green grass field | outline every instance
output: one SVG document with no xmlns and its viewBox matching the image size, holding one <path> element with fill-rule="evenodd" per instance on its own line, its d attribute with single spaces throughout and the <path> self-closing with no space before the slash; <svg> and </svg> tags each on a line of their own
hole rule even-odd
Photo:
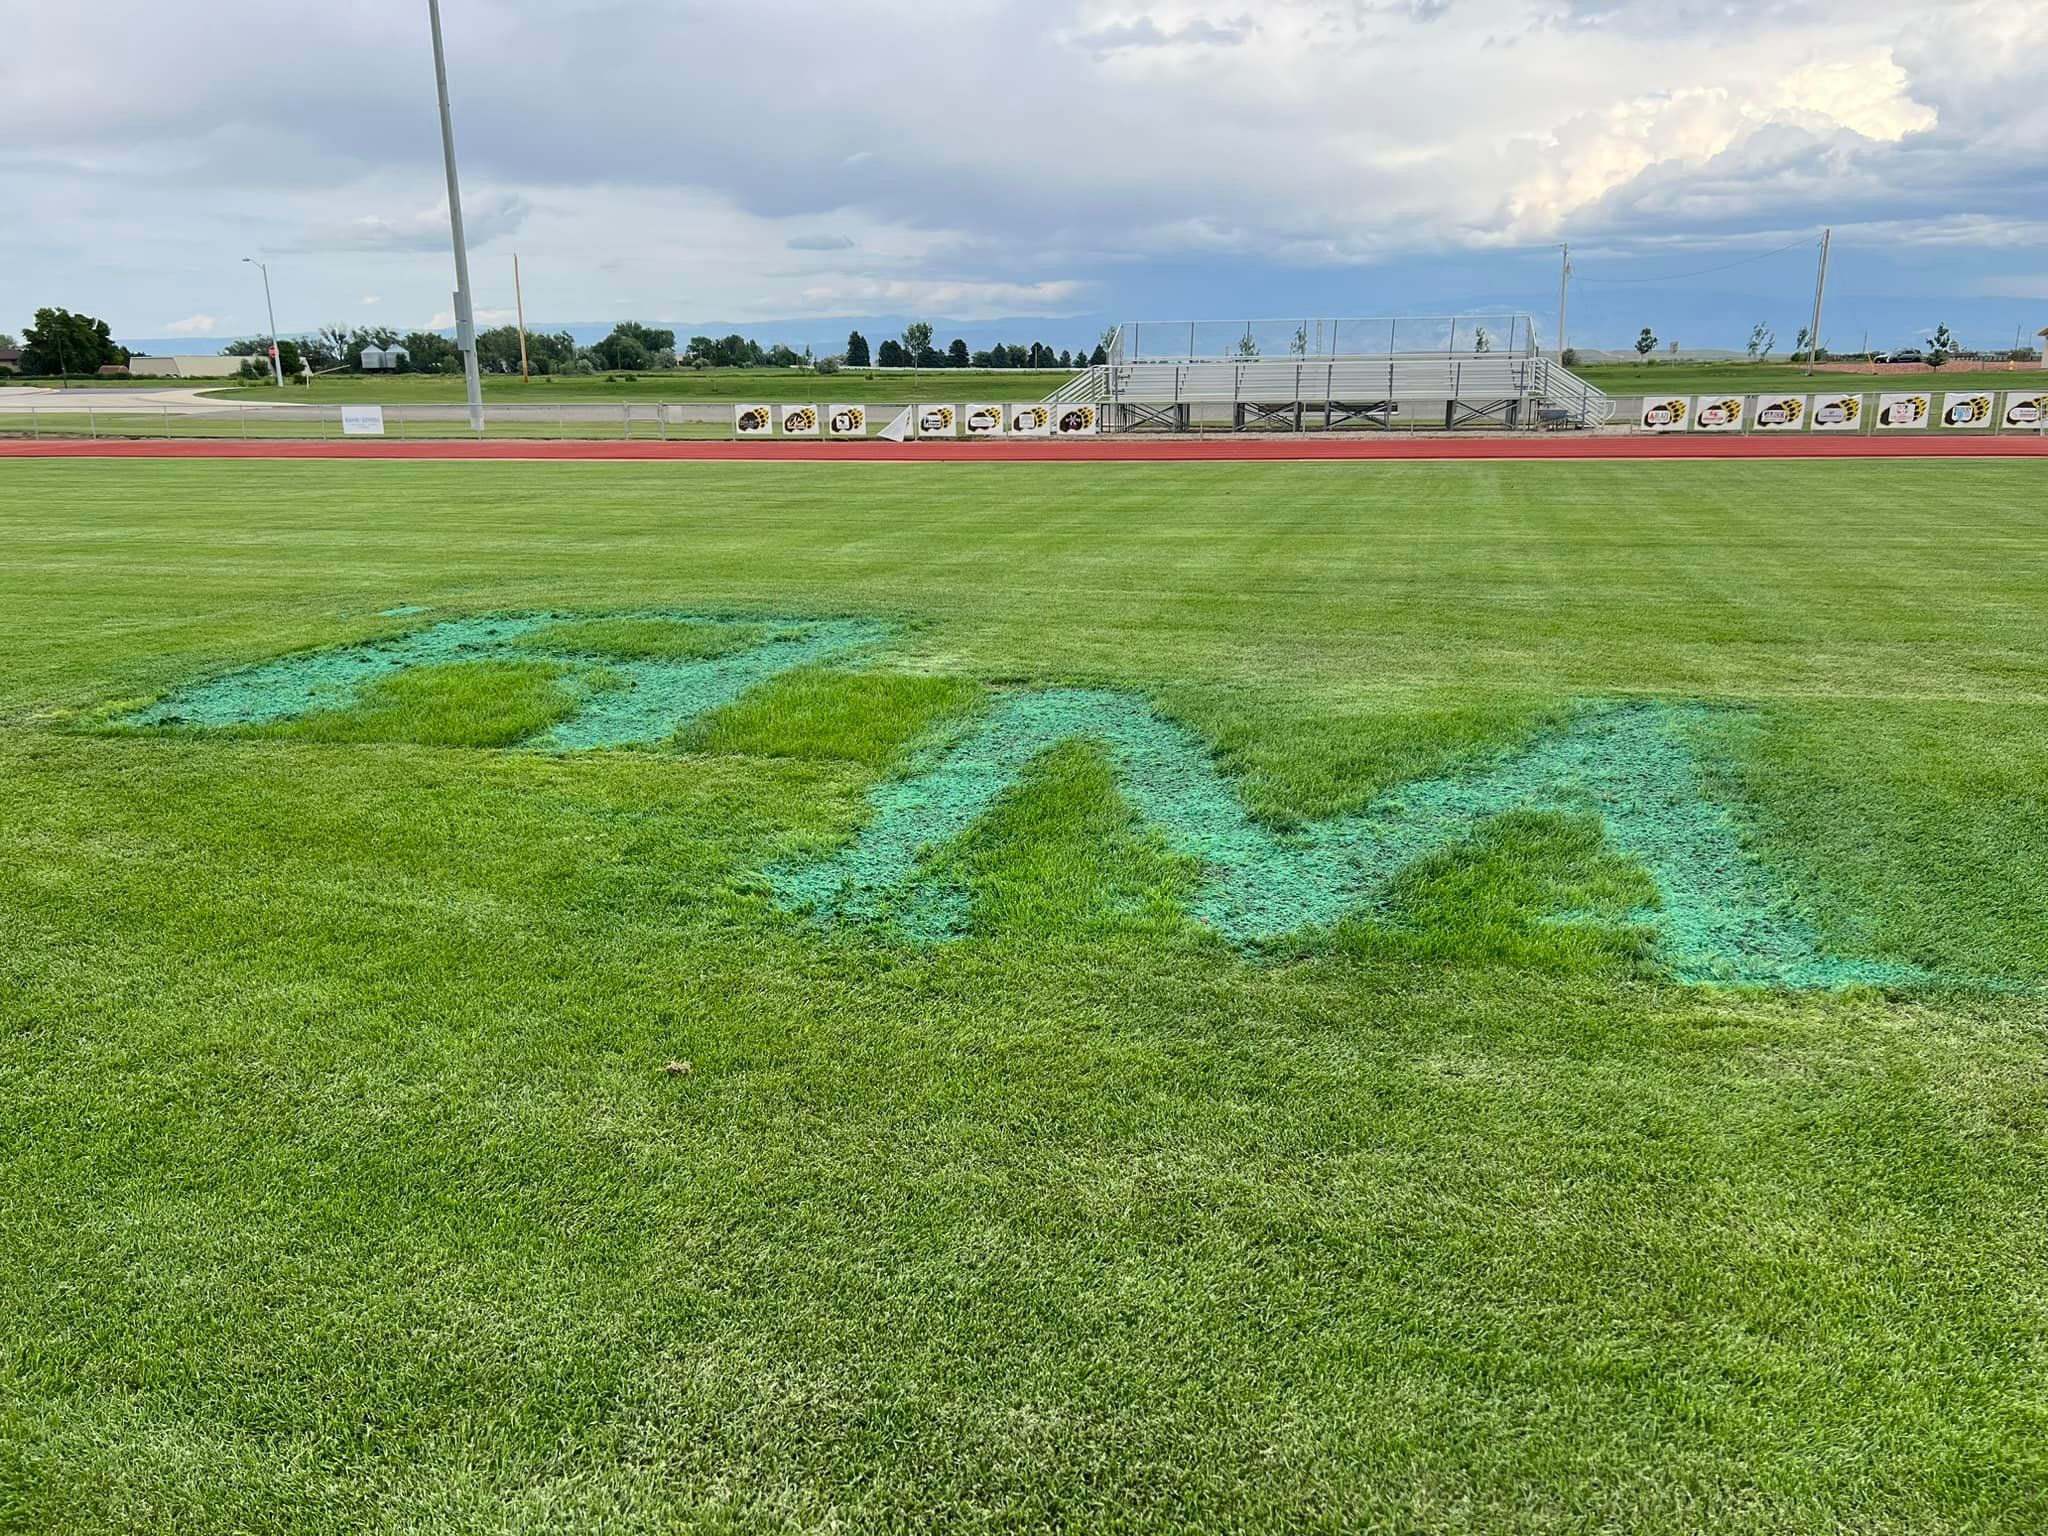
<svg viewBox="0 0 2048 1536">
<path fill-rule="evenodd" d="M 487 403 L 586 403 L 625 400 L 682 402 L 696 400 L 777 403 L 847 403 L 935 401 L 1034 401 L 1049 395 L 1072 375 L 1064 371 L 1004 370 L 847 370 L 828 376 L 793 369 L 668 370 L 631 375 L 521 379 L 488 374 L 482 381 Z M 462 403 L 465 388 L 460 376 L 396 375 L 381 377 L 353 374 L 318 377 L 309 388 L 291 384 L 282 394 L 293 401 L 376 404 Z M 276 398 L 280 392 L 269 383 L 231 383 L 206 392 L 226 400 Z"/>
<path fill-rule="evenodd" d="M 787 466 L 0 462 L 0 1434 L 0 1530 L 46 1533 L 689 1531 L 2033 1532 L 2048 1527 L 2048 659 L 2041 475 L 2030 463 Z M 1191 919 L 1204 872 L 1137 819 L 1136 786 L 1088 739 L 1046 751 L 934 865 L 963 893 L 965 933 L 934 944 L 882 923 L 821 924 L 779 900 L 773 870 L 850 845 L 884 799 L 1031 689 L 1059 684 L 1175 724 L 1280 843 L 1556 739 L 1591 704 L 1699 703 L 1700 786 L 1827 951 L 1915 969 L 1922 981 L 1834 990 L 1679 985 L 1648 923 L 1657 888 L 1606 829 L 1625 803 L 1505 811 L 1406 869 L 1379 906 L 1248 949 Z M 273 687 L 270 723 L 124 725 L 143 707 L 197 722 L 206 682 L 291 653 L 404 634 L 431 663 L 340 692 Z M 561 752 L 517 745 L 763 655 L 798 621 L 841 638 L 644 745 Z M 441 625 L 491 636 L 489 655 L 431 650 Z"/>
<path fill-rule="evenodd" d="M 1880 375 L 1818 370 L 1809 376 L 1802 365 L 1785 363 L 1758 364 L 1746 362 L 1698 363 L 1681 361 L 1644 364 L 1586 364 L 1572 371 L 1611 395 L 1632 396 L 1668 391 L 1697 394 L 1723 390 L 1745 393 L 1778 390 L 1790 393 L 1817 393 L 1831 390 L 1882 392 L 2048 389 L 2048 372 L 2038 367 L 1978 367 L 1960 363 L 1927 373 Z"/>
</svg>

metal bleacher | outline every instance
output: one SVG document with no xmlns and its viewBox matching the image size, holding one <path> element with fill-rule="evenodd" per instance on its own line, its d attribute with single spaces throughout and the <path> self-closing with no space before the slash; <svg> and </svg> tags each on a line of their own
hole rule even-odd
<svg viewBox="0 0 2048 1536">
<path fill-rule="evenodd" d="M 1118 327 L 1106 342 L 1107 361 L 1078 374 L 1047 399 L 1052 404 L 1093 403 L 1110 430 L 1182 430 L 1227 425 L 1230 430 L 1385 429 L 1400 427 L 1584 427 L 1604 425 L 1614 412 L 1607 395 L 1536 351 L 1532 322 L 1524 315 L 1266 322 L 1133 324 Z"/>
</svg>

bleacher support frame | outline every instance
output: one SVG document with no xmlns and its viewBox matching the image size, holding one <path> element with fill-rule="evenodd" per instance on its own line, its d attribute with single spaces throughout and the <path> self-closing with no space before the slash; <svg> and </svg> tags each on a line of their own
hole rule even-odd
<svg viewBox="0 0 2048 1536">
<path fill-rule="evenodd" d="M 1602 425 L 1612 417 L 1608 396 L 1536 351 L 1534 323 L 1524 315 L 1127 325 L 1110 333 L 1106 363 L 1090 367 L 1047 398 L 1050 403 L 1093 402 L 1109 429 L 1184 431 L 1227 422 L 1229 431 L 1304 431 L 1313 413 L 1321 415 L 1321 429 L 1392 430 L 1406 423 L 1442 423 L 1442 430 Z M 1285 340 L 1286 360 L 1269 360 L 1260 350 L 1277 334 Z M 1385 337 L 1385 351 L 1356 350 L 1357 343 Z"/>
</svg>

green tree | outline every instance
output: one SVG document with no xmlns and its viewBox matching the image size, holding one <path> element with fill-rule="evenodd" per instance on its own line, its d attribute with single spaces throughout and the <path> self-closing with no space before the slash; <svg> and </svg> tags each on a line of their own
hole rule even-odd
<svg viewBox="0 0 2048 1536">
<path fill-rule="evenodd" d="M 241 377 L 268 380 L 274 377 L 269 357 L 270 342 L 268 337 L 238 339 L 222 345 L 221 356 L 241 356 L 247 360 L 239 371 Z M 281 370 L 287 378 L 295 377 L 303 370 L 305 358 L 299 343 L 294 338 L 280 338 L 278 345 Z"/>
<path fill-rule="evenodd" d="M 1634 345 L 1638 354 L 1646 360 L 1655 349 L 1658 344 L 1658 340 L 1651 328 L 1645 326 L 1641 331 Z"/>
<path fill-rule="evenodd" d="M 1242 361 L 1256 361 L 1260 355 L 1256 340 L 1248 330 L 1238 341 L 1236 349 L 1236 357 Z"/>
<path fill-rule="evenodd" d="M 1475 327 L 1474 353 L 1479 354 L 1487 354 L 1491 351 L 1492 338 L 1488 328 L 1482 324 Z"/>
<path fill-rule="evenodd" d="M 1949 327 L 1945 324 L 1939 324 L 1925 354 L 1930 367 L 1940 369 L 1959 350 L 1959 346 Z"/>
<path fill-rule="evenodd" d="M 1758 321 L 1753 328 L 1747 344 L 1747 354 L 1750 360 L 1756 362 L 1767 362 L 1775 343 L 1775 332 L 1766 322 Z"/>
<path fill-rule="evenodd" d="M 498 374 L 518 373 L 521 365 L 520 333 L 516 326 L 506 325 L 478 331 L 476 338 L 478 365 L 482 371 Z M 417 355 L 413 360 L 416 366 L 421 362 Z M 454 343 L 448 342 L 449 349 L 454 351 Z"/>
<path fill-rule="evenodd" d="M 850 368 L 866 368 L 871 366 L 871 355 L 868 341 L 858 330 L 850 331 L 846 347 L 845 358 L 846 366 Z"/>
<path fill-rule="evenodd" d="M 904 328 L 900 338 L 901 347 L 906 356 L 906 361 L 915 360 L 921 363 L 923 358 L 932 349 L 933 329 L 930 323 L 920 321 L 911 323 Z"/>
<path fill-rule="evenodd" d="M 22 367 L 27 374 L 92 374 L 104 366 L 127 363 L 130 353 L 113 342 L 107 322 L 60 308 L 39 308 L 24 335 Z"/>
<path fill-rule="evenodd" d="M 1105 366 L 1108 361 L 1108 352 L 1104 345 L 1098 344 L 1089 358 L 1090 366 Z"/>
<path fill-rule="evenodd" d="M 900 343 L 892 339 L 884 339 L 877 350 L 876 363 L 882 367 L 901 367 L 907 365 L 907 359 Z"/>
<path fill-rule="evenodd" d="M 967 368 L 970 364 L 971 358 L 968 346 L 963 338 L 955 338 L 949 345 L 947 352 L 948 366 L 955 368 Z"/>
<path fill-rule="evenodd" d="M 0 350 L 9 350 L 18 348 L 20 344 L 17 338 L 10 333 L 0 331 Z"/>
<path fill-rule="evenodd" d="M 400 338 L 399 344 L 408 354 L 405 366 L 408 371 L 435 373 L 460 371 L 460 354 L 454 341 L 434 331 L 415 331 Z"/>
<path fill-rule="evenodd" d="M 553 333 L 535 332 L 528 336 L 529 366 L 533 372 L 548 375 L 566 372 L 575 367 L 581 350 L 572 335 L 566 331 Z"/>
<path fill-rule="evenodd" d="M 635 371 L 657 366 L 665 367 L 673 364 L 676 337 L 672 330 L 652 328 L 634 321 L 617 323 L 610 333 L 591 348 L 591 355 L 597 366 L 611 370 Z"/>
</svg>

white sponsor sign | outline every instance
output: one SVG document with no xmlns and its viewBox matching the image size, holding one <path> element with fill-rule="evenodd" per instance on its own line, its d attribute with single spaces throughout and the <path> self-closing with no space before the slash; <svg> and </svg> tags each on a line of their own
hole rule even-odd
<svg viewBox="0 0 2048 1536">
<path fill-rule="evenodd" d="M 1096 407 L 1089 403 L 1074 403 L 1055 408 L 1054 431 L 1057 436 L 1094 435 L 1099 430 L 1099 414 Z"/>
<path fill-rule="evenodd" d="M 820 414 L 817 405 L 786 405 L 781 408 L 780 421 L 782 433 L 788 436 L 818 436 L 820 432 Z"/>
<path fill-rule="evenodd" d="M 966 435 L 972 437 L 1002 435 L 1004 430 L 1004 411 L 1002 405 L 986 403 L 969 403 L 964 408 L 963 424 Z"/>
<path fill-rule="evenodd" d="M 342 433 L 347 436 L 382 436 L 385 432 L 384 418 L 381 406 L 342 406 L 341 411 Z"/>
<path fill-rule="evenodd" d="M 2010 392 L 2006 395 L 2002 423 L 2008 430 L 2040 430 L 2048 421 L 2048 395 L 2026 395 Z"/>
<path fill-rule="evenodd" d="M 1810 414 L 1808 397 L 1793 395 L 1765 395 L 1758 397 L 1754 421 L 1755 430 L 1765 432 L 1795 432 L 1803 429 Z"/>
<path fill-rule="evenodd" d="M 1684 398 L 1645 398 L 1640 419 L 1643 429 L 1655 432 L 1686 432 L 1690 425 L 1690 401 Z"/>
<path fill-rule="evenodd" d="M 1862 396 L 1855 394 L 1817 396 L 1812 400 L 1812 431 L 1857 431 L 1863 427 L 1863 407 Z"/>
<path fill-rule="evenodd" d="M 853 404 L 835 404 L 828 406 L 824 426 L 828 434 L 834 437 L 865 437 L 867 430 L 867 418 L 865 406 Z"/>
<path fill-rule="evenodd" d="M 1050 435 L 1053 427 L 1053 408 L 1044 404 L 1010 405 L 1007 414 L 1007 431 L 1014 435 L 1039 436 Z"/>
<path fill-rule="evenodd" d="M 920 438 L 947 438 L 956 435 L 959 418 L 958 408 L 951 404 L 925 404 L 917 407 L 915 414 L 915 431 Z"/>
<path fill-rule="evenodd" d="M 1928 425 L 1932 415 L 1932 396 L 1928 394 L 1885 394 L 1880 397 L 1877 426 L 1885 430 L 1924 429 Z"/>
<path fill-rule="evenodd" d="M 1950 394 L 1945 396 L 1941 416 L 1941 424 L 1946 428 L 1971 430 L 1991 428 L 1996 418 L 1995 397 L 1991 392 L 1979 394 Z"/>
<path fill-rule="evenodd" d="M 1738 432 L 1742 431 L 1745 401 L 1741 396 L 1698 396 L 1694 403 L 1694 420 L 1697 430 L 1704 432 Z"/>
<path fill-rule="evenodd" d="M 772 435 L 772 408 L 766 404 L 740 404 L 735 406 L 735 432 L 737 436 Z"/>
</svg>

